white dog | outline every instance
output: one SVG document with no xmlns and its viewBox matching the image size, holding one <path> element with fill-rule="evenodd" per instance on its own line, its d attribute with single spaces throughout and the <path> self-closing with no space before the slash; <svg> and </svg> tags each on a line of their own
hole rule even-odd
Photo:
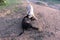
<svg viewBox="0 0 60 40">
<path fill-rule="evenodd" d="M 26 8 L 27 10 L 27 14 L 29 18 L 33 18 L 32 17 L 36 19 L 37 19 L 34 14 L 34 12 L 33 7 L 29 1 L 28 0 L 28 4 Z"/>
</svg>

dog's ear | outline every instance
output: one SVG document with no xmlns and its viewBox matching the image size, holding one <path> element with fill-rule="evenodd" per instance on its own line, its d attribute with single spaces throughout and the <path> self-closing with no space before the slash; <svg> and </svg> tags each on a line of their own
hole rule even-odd
<svg viewBox="0 0 60 40">
<path fill-rule="evenodd" d="M 28 18 L 29 15 L 27 15 L 23 18 Z"/>
</svg>

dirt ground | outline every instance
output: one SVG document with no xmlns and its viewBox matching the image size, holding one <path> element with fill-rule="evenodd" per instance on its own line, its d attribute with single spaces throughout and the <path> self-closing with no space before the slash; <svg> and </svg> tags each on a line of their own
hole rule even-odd
<svg viewBox="0 0 60 40">
<path fill-rule="evenodd" d="M 29 29 L 29 30 L 25 30 L 23 34 L 17 37 L 13 37 L 12 35 L 11 37 L 4 37 L 4 38 L 0 38 L 0 40 L 60 40 L 60 19 L 59 18 L 60 18 L 60 10 L 54 9 L 54 8 L 51 8 L 47 6 L 44 6 L 44 5 L 38 5 L 33 3 L 32 4 L 34 8 L 34 11 L 37 18 L 39 19 L 39 24 L 41 25 L 38 27 L 39 28 L 39 27 L 43 27 L 43 31 L 38 31 L 39 30 Z M 5 23 L 5 21 L 3 21 L 7 19 L 8 20 L 12 19 L 15 20 L 15 21 L 10 21 L 10 23 L 8 23 L 13 25 L 13 24 L 18 24 L 19 21 L 19 19 L 23 18 L 26 15 L 26 10 L 25 11 L 26 3 L 25 3 L 22 6 L 18 4 L 18 5 L 13 5 L 8 7 L 2 10 L 0 10 L 0 30 L 4 29 L 5 28 L 4 25 L 7 25 L 7 24 L 4 24 L 2 25 L 2 22 L 4 22 Z M 19 30 L 17 30 L 18 31 L 17 34 L 19 34 L 18 32 L 21 32 L 22 30 L 19 29 Z M 8 25 L 8 26 L 11 26 L 11 25 Z M 12 24 L 12 22 L 14 23 Z M 4 28 L 2 28 L 3 26 Z M 14 31 L 16 30 L 13 31 L 15 33 Z M 3 14 L 5 14 L 3 15 Z M 23 9 L 22 9 L 23 8 Z M 18 20 L 18 21 L 17 20 Z M 16 21 L 17 21 L 17 22 Z M 20 24 L 19 24 L 20 25 Z M 13 28 L 14 28 L 14 27 Z M 18 27 L 19 28 L 19 27 Z M 11 30 L 11 29 L 10 29 Z M 4 32 L 4 31 L 3 31 Z M 8 31 L 7 32 L 8 32 Z"/>
</svg>

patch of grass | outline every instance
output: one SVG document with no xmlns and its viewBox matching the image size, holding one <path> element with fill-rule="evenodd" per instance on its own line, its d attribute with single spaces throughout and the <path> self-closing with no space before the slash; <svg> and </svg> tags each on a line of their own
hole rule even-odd
<svg viewBox="0 0 60 40">
<path fill-rule="evenodd" d="M 60 4 L 60 0 L 39 0 L 41 1 L 50 2 Z"/>
<path fill-rule="evenodd" d="M 6 0 L 4 4 L 2 2 L 3 5 L 0 6 L 0 9 L 2 9 L 10 5 L 15 5 L 19 3 L 20 5 L 21 1 L 22 0 Z"/>
<path fill-rule="evenodd" d="M 58 0 L 51 0 L 49 1 L 55 3 L 60 4 L 60 1 Z"/>
</svg>

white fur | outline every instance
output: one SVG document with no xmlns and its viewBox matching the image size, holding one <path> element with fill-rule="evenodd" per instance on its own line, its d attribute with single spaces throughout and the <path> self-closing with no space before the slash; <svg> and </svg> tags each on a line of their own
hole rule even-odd
<svg viewBox="0 0 60 40">
<path fill-rule="evenodd" d="M 36 19 L 37 19 L 34 14 L 34 9 L 31 3 L 27 0 L 27 4 L 28 3 L 26 10 L 27 8 L 27 15 L 29 15 L 29 18 L 34 17 Z"/>
<path fill-rule="evenodd" d="M 28 4 L 27 7 L 27 15 L 31 16 L 30 17 L 34 16 L 33 6 L 30 4 Z"/>
</svg>

